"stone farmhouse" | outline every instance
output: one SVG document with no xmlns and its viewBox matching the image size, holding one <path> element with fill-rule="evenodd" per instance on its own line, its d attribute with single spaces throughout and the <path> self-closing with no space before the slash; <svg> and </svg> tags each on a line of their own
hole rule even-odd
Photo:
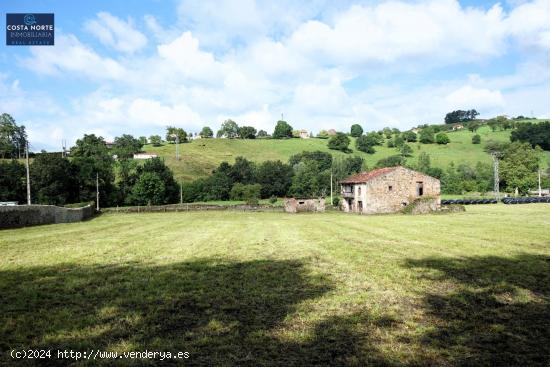
<svg viewBox="0 0 550 367">
<path fill-rule="evenodd" d="M 376 169 L 368 172 L 363 172 L 349 177 L 341 181 L 341 194 L 342 198 L 341 209 L 346 212 L 352 212 L 364 214 L 387 213 L 397 212 L 416 200 L 422 198 L 427 201 L 429 206 L 436 209 L 440 207 L 440 181 L 435 178 L 401 166 Z"/>
</svg>

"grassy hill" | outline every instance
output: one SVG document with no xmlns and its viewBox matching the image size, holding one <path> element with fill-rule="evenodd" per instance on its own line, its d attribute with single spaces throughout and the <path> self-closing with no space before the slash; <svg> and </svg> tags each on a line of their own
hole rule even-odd
<svg viewBox="0 0 550 367">
<path fill-rule="evenodd" d="M 249 140 L 229 139 L 201 139 L 180 145 L 181 161 L 175 161 L 175 144 L 166 144 L 157 148 L 147 144 L 143 149 L 149 153 L 155 153 L 164 158 L 167 164 L 174 172 L 177 179 L 187 181 L 200 177 L 206 176 L 223 161 L 232 163 L 236 157 L 243 156 L 250 160 L 257 162 L 268 160 L 280 160 L 286 162 L 291 155 L 304 151 L 311 151 L 318 150 L 332 153 L 335 156 L 346 156 L 346 154 L 327 149 L 327 139 L 305 139 L 272 140 L 268 139 Z M 451 141 L 448 145 L 411 143 L 414 155 L 407 160 L 414 163 L 421 152 L 427 152 L 431 157 L 432 165 L 445 168 L 450 162 L 475 164 L 479 161 L 490 163 L 492 158 L 483 151 L 484 143 L 489 140 L 502 141 L 509 141 L 511 130 L 492 132 L 489 127 L 483 126 L 477 132 L 481 137 L 482 143 L 477 145 L 471 144 L 471 139 L 474 134 L 466 129 L 447 133 Z M 355 149 L 355 142 L 353 138 L 350 147 L 354 150 L 351 154 L 363 157 L 370 168 L 380 159 L 397 153 L 397 149 L 384 146 L 377 146 L 375 154 L 368 154 L 360 152 Z M 546 167 L 550 158 L 550 152 L 544 152 L 543 163 Z"/>
</svg>

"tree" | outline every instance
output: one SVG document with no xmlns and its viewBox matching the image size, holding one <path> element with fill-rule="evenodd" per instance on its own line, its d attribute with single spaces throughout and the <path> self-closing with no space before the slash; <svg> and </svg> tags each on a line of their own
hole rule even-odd
<svg viewBox="0 0 550 367">
<path fill-rule="evenodd" d="M 161 136 L 157 135 L 151 135 L 149 138 L 150 143 L 155 147 L 161 146 L 162 142 Z"/>
<path fill-rule="evenodd" d="M 261 188 L 261 184 L 248 184 L 248 185 L 240 183 L 235 183 L 232 188 L 230 192 L 230 200 L 245 200 L 249 204 L 257 204 L 260 197 Z"/>
<path fill-rule="evenodd" d="M 248 126 L 243 126 L 238 128 L 238 134 L 239 138 L 244 139 L 255 139 L 256 137 L 256 130 L 254 127 Z"/>
<path fill-rule="evenodd" d="M 176 143 L 174 142 L 179 141 L 179 143 L 183 143 L 187 142 L 187 139 L 188 135 L 185 130 L 181 128 L 177 128 L 172 126 L 168 126 L 166 129 L 166 141 L 172 143 Z M 178 139 L 175 138 L 177 137 Z"/>
<path fill-rule="evenodd" d="M 230 119 L 228 119 L 223 122 L 220 128 L 220 129 L 217 133 L 217 137 L 219 138 L 223 137 L 231 139 L 236 138 L 238 137 L 239 131 L 239 127 L 236 122 Z"/>
<path fill-rule="evenodd" d="M 0 160 L 0 201 L 16 201 L 20 203 L 26 203 L 26 173 L 25 166 L 19 163 L 16 159 L 11 160 Z"/>
<path fill-rule="evenodd" d="M 415 132 L 411 131 L 407 131 L 402 133 L 402 138 L 407 142 L 416 142 L 417 140 L 417 135 Z"/>
<path fill-rule="evenodd" d="M 481 142 L 481 138 L 479 134 L 475 134 L 477 135 L 472 136 L 472 144 L 480 144 Z"/>
<path fill-rule="evenodd" d="M 384 134 L 387 139 L 391 139 L 392 138 L 393 132 L 391 128 L 387 127 L 384 127 L 386 128 L 382 128 L 384 129 L 382 130 Z"/>
<path fill-rule="evenodd" d="M 257 134 L 257 138 L 264 138 L 269 137 L 269 134 L 264 130 L 259 130 Z"/>
<path fill-rule="evenodd" d="M 142 146 L 147 144 L 148 142 L 147 137 L 143 136 L 141 136 L 139 137 L 139 141 L 142 145 Z"/>
<path fill-rule="evenodd" d="M 273 133 L 272 136 L 275 139 L 291 138 L 293 129 L 286 121 L 280 120 L 277 123 Z"/>
<path fill-rule="evenodd" d="M 82 139 L 77 140 L 75 146 L 71 148 L 72 163 L 74 164 L 77 174 L 79 193 L 79 201 L 83 202 L 96 200 L 96 175 L 99 182 L 100 201 L 102 206 L 110 205 L 114 201 L 114 172 L 113 168 L 114 162 L 113 158 L 102 137 L 98 137 L 93 134 L 86 135 Z"/>
<path fill-rule="evenodd" d="M 351 126 L 350 135 L 353 137 L 359 137 L 363 134 L 363 130 L 361 126 L 358 124 L 354 124 Z"/>
<path fill-rule="evenodd" d="M 509 191 L 513 191 L 517 188 L 521 194 L 527 194 L 529 189 L 537 187 L 537 172 L 539 167 L 540 151 L 532 148 L 530 143 L 512 142 L 504 152 L 500 164 L 500 177 Z"/>
<path fill-rule="evenodd" d="M 472 131 L 470 132 L 475 132 L 481 127 L 480 123 L 476 121 L 471 121 L 473 122 L 468 123 L 468 130 Z"/>
<path fill-rule="evenodd" d="M 550 121 L 545 121 L 537 124 L 529 123 L 522 124 L 514 131 L 512 131 L 510 139 L 513 142 L 517 141 L 521 142 L 525 142 L 529 143 L 533 147 L 540 146 L 544 150 L 550 150 Z"/>
<path fill-rule="evenodd" d="M 325 196 L 330 191 L 330 170 L 320 170 L 318 163 L 312 160 L 300 162 L 300 163 L 294 166 L 294 175 L 292 179 L 292 184 L 290 190 L 290 194 L 297 197 L 310 197 Z"/>
<path fill-rule="evenodd" d="M 358 150 L 369 154 L 374 154 L 375 152 L 374 144 L 372 142 L 366 135 L 362 135 L 356 139 L 355 145 Z"/>
<path fill-rule="evenodd" d="M 364 163 L 363 158 L 356 156 L 352 157 L 339 157 L 333 160 L 331 169 L 333 174 L 333 177 L 336 183 L 349 176 L 349 175 L 357 173 L 361 171 Z"/>
<path fill-rule="evenodd" d="M 155 204 L 166 204 L 178 202 L 179 192 L 179 186 L 175 180 L 172 172 L 162 159 L 158 158 L 153 158 L 145 161 L 143 165 L 137 167 L 135 177 L 137 177 L 136 184 L 144 173 L 154 173 L 162 181 L 164 186 L 163 193 L 164 193 L 163 200 L 152 202 Z M 135 199 L 134 195 L 131 196 Z"/>
<path fill-rule="evenodd" d="M 329 137 L 328 131 L 326 130 L 320 130 L 316 137 L 322 139 L 328 139 Z"/>
<path fill-rule="evenodd" d="M 348 152 L 349 150 L 350 139 L 349 138 L 346 134 L 339 132 L 328 140 L 328 148 L 330 149 L 337 150 L 345 152 Z"/>
<path fill-rule="evenodd" d="M 294 155 L 289 158 L 289 163 L 291 166 L 295 166 L 301 162 L 314 161 L 318 164 L 318 168 L 322 171 L 330 169 L 333 161 L 333 157 L 330 153 L 319 151 L 311 151 L 313 152 L 306 151 L 302 152 Z"/>
<path fill-rule="evenodd" d="M 235 163 L 231 166 L 228 172 L 229 177 L 232 179 L 232 182 L 237 182 L 246 184 L 250 184 L 255 182 L 255 164 L 243 157 L 240 156 L 235 159 Z"/>
<path fill-rule="evenodd" d="M 406 157 L 408 157 L 412 155 L 413 151 L 411 147 L 407 144 L 404 144 L 400 147 L 399 151 L 401 156 Z"/>
<path fill-rule="evenodd" d="M 261 185 L 261 197 L 264 198 L 285 196 L 287 194 L 292 182 L 293 171 L 291 166 L 280 161 L 265 161 L 258 165 L 256 172 L 256 182 Z"/>
<path fill-rule="evenodd" d="M 114 153 L 120 158 L 129 158 L 133 157 L 133 154 L 140 152 L 143 146 L 141 140 L 135 139 L 132 135 L 124 134 L 120 137 L 116 137 L 114 143 Z"/>
<path fill-rule="evenodd" d="M 63 205 L 77 201 L 78 197 L 78 183 L 75 172 L 75 168 L 67 158 L 63 158 L 57 154 L 37 154 L 30 166 L 31 180 L 33 187 L 32 193 L 33 201 L 42 204 L 59 205 Z"/>
<path fill-rule="evenodd" d="M 390 167 L 404 165 L 406 161 L 404 157 L 400 155 L 394 155 L 379 160 L 376 164 L 376 168 Z"/>
<path fill-rule="evenodd" d="M 449 143 L 450 141 L 450 140 L 447 134 L 441 132 L 436 135 L 436 143 L 441 145 L 445 145 Z"/>
<path fill-rule="evenodd" d="M 131 192 L 131 201 L 136 205 L 160 205 L 165 203 L 166 192 L 165 191 L 165 185 L 161 178 L 156 174 L 152 172 L 143 172 L 139 177 Z"/>
<path fill-rule="evenodd" d="M 204 126 L 199 134 L 201 137 L 202 138 L 212 138 L 213 136 L 213 132 L 211 128 L 207 126 Z"/>
<path fill-rule="evenodd" d="M 23 152 L 24 152 L 27 140 L 27 135 L 25 130 L 25 126 L 18 126 L 12 116 L 4 112 L 0 117 L 0 158 L 21 158 Z"/>
<path fill-rule="evenodd" d="M 434 143 L 434 134 L 432 129 L 430 128 L 425 128 L 421 130 L 419 137 L 419 141 L 424 144 L 429 144 Z"/>
<path fill-rule="evenodd" d="M 445 117 L 445 123 L 448 124 L 452 124 L 462 122 L 470 121 L 475 119 L 479 114 L 475 109 L 471 109 L 473 110 L 468 110 L 466 111 L 462 110 L 458 110 L 447 113 Z"/>
</svg>

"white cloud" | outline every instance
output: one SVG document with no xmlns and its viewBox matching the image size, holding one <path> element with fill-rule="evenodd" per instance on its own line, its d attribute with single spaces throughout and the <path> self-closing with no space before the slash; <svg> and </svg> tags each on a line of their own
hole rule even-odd
<svg viewBox="0 0 550 367">
<path fill-rule="evenodd" d="M 311 57 L 316 57 L 329 63 L 343 65 L 356 65 L 380 62 L 384 63 L 393 62 L 407 58 L 421 58 L 431 63 L 458 63 L 501 54 L 503 50 L 504 28 L 502 22 L 504 14 L 499 4 L 495 5 L 487 11 L 471 8 L 462 8 L 456 0 L 433 0 L 414 3 L 408 3 L 399 1 L 383 2 L 375 6 L 353 6 L 347 10 L 336 15 L 330 24 L 314 20 L 306 22 L 293 33 L 289 43 L 295 52 L 304 52 Z"/>
<path fill-rule="evenodd" d="M 504 100 L 502 94 L 499 90 L 491 90 L 484 88 L 476 88 L 469 85 L 466 85 L 454 91 L 446 96 L 446 100 L 448 103 L 449 109 L 455 110 L 456 109 L 469 109 L 473 108 L 480 109 L 490 109 L 496 107 L 500 107 L 504 106 Z"/>
<path fill-rule="evenodd" d="M 34 46 L 30 47 L 31 56 L 22 60 L 22 64 L 37 73 L 48 74 L 62 74 L 69 73 L 73 76 L 88 76 L 99 80 L 106 79 L 121 79 L 125 74 L 125 69 L 119 62 L 107 57 L 101 57 L 91 48 L 83 44 L 73 35 L 57 34 L 55 46 L 48 47 Z"/>
<path fill-rule="evenodd" d="M 84 25 L 85 30 L 96 37 L 101 43 L 114 49 L 126 53 L 132 53 L 143 48 L 147 43 L 147 38 L 135 28 L 131 19 L 124 21 L 119 18 L 114 16 L 107 12 L 99 12 L 96 19 L 88 20 Z"/>
</svg>

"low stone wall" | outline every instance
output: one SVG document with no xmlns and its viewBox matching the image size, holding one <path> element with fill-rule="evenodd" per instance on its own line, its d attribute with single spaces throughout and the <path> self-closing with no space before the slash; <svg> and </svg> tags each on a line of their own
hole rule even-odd
<svg viewBox="0 0 550 367">
<path fill-rule="evenodd" d="M 22 205 L 18 206 L 0 206 L 0 229 L 7 228 L 12 228 L 29 226 L 46 224 L 79 222 L 88 219 L 92 217 L 94 213 L 94 208 L 90 205 L 80 208 L 67 208 L 50 205 Z"/>
<path fill-rule="evenodd" d="M 101 213 L 135 213 L 158 212 L 174 212 L 197 211 L 207 211 L 212 210 L 221 211 L 225 210 L 248 211 L 260 211 L 279 212 L 284 209 L 281 207 L 276 207 L 269 205 L 248 205 L 244 204 L 236 205 L 218 205 L 196 204 L 170 204 L 172 205 L 149 206 L 136 206 L 120 207 L 102 208 Z"/>
<path fill-rule="evenodd" d="M 403 209 L 403 213 L 408 214 L 422 214 L 434 212 L 440 210 L 439 197 L 423 197 L 415 200 Z"/>
</svg>

